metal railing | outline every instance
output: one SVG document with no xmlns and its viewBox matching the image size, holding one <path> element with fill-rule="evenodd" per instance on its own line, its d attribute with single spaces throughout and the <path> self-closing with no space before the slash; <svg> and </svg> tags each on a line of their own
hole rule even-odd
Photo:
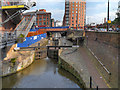
<svg viewBox="0 0 120 90">
<path fill-rule="evenodd" d="M 6 31 L 7 32 L 3 32 L 5 33 L 3 34 L 0 33 L 0 48 L 3 48 L 7 45 L 8 46 L 15 43 L 16 41 L 16 36 L 14 32 L 11 33 Z"/>
<path fill-rule="evenodd" d="M 28 18 L 24 17 L 22 21 L 15 29 L 16 34 L 16 38 L 19 37 L 20 34 L 22 34 L 26 37 L 28 33 L 36 19 L 36 17 L 34 15 L 31 20 L 31 18 L 26 19 Z"/>
<path fill-rule="evenodd" d="M 35 21 L 35 16 L 31 17 L 33 18 L 28 18 L 24 17 L 22 21 L 20 23 L 15 29 L 14 31 L 16 32 L 16 37 L 17 37 L 21 34 L 25 35 L 26 37 L 27 35 L 27 34 Z"/>
<path fill-rule="evenodd" d="M 28 33 L 36 19 L 36 18 L 34 15 L 32 18 L 28 18 L 24 17 L 14 30 L 14 32 L 9 32 L 11 31 L 7 32 L 9 31 L 4 32 L 4 34 L 0 33 L 0 48 L 2 48 L 7 45 L 10 44 L 12 44 L 13 42 L 13 45 L 21 34 L 25 36 L 26 37 Z"/>
</svg>

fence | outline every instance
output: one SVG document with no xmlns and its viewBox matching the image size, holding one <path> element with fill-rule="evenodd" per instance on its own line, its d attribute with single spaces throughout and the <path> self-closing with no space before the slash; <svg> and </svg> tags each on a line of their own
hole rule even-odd
<svg viewBox="0 0 120 90">
<path fill-rule="evenodd" d="M 1 33 L 0 36 L 0 48 L 4 48 L 6 46 L 10 46 L 10 45 L 15 43 L 16 42 L 16 38 L 15 33 L 6 32 L 2 35 Z"/>
<path fill-rule="evenodd" d="M 26 37 L 25 41 L 23 43 L 19 43 L 18 42 L 17 47 L 27 47 L 39 41 L 44 38 L 46 38 L 46 33 L 42 34 L 30 37 Z"/>
<path fill-rule="evenodd" d="M 23 19 L 15 29 L 16 35 L 17 38 L 20 34 L 26 35 L 24 36 L 26 37 L 33 24 L 35 20 L 35 16 L 33 16 L 31 20 L 31 18 L 27 19 L 25 16 Z"/>
<path fill-rule="evenodd" d="M 14 30 L 14 32 L 7 32 L 9 31 L 4 32 L 3 36 L 1 33 L 0 38 L 0 48 L 2 48 L 8 45 L 9 43 L 10 45 L 15 43 L 15 42 L 21 33 L 22 34 L 26 36 L 24 37 L 26 37 L 33 24 L 35 20 L 35 16 L 33 16 L 33 17 L 28 19 L 24 17 Z"/>
</svg>

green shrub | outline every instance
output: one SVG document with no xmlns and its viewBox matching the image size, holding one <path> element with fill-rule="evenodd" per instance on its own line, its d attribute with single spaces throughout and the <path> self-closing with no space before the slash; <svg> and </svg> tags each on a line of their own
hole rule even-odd
<svg viewBox="0 0 120 90">
<path fill-rule="evenodd" d="M 16 58 L 12 58 L 11 61 L 11 63 L 15 64 L 16 60 Z"/>
<path fill-rule="evenodd" d="M 26 36 L 22 34 L 21 35 L 20 33 L 19 38 L 24 38 Z"/>
</svg>

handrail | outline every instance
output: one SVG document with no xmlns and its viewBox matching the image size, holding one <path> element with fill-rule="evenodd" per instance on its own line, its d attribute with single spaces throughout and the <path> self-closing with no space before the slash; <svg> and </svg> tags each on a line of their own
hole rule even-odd
<svg viewBox="0 0 120 90">
<path fill-rule="evenodd" d="M 26 30 L 32 19 L 31 19 L 24 31 L 26 31 Z M 33 17 L 32 16 L 32 18 L 33 18 Z"/>
<path fill-rule="evenodd" d="M 26 35 L 24 36 L 26 37 L 34 22 L 36 17 L 34 15 L 33 17 L 26 20 L 26 18 L 24 17 L 14 30 L 14 32 L 5 32 L 3 36 L 1 33 L 0 38 L 0 48 L 1 46 L 1 45 L 11 41 L 14 42 L 15 42 L 15 41 L 18 37 L 20 34 Z"/>
<path fill-rule="evenodd" d="M 24 28 L 29 21 L 25 19 L 27 18 L 25 16 L 24 18 L 21 22 L 17 27 L 15 31 L 16 31 L 16 35 L 17 37 L 24 31 L 21 29 L 25 29 Z M 17 28 L 18 28 L 18 29 L 17 30 Z"/>
<path fill-rule="evenodd" d="M 20 24 L 16 28 L 15 32 L 16 31 L 16 35 L 18 37 L 21 34 L 25 35 L 25 38 L 30 29 L 31 28 L 35 20 L 35 16 L 33 16 L 33 17 L 26 20 L 26 18 L 23 19 Z M 25 20 L 26 20 L 26 21 Z M 21 27 L 20 27 L 21 26 Z"/>
<path fill-rule="evenodd" d="M 13 30 L 17 30 L 16 29 L 19 25 L 23 20 L 25 17 L 23 17 L 19 23 L 19 24 L 17 24 L 16 28 Z"/>
<path fill-rule="evenodd" d="M 27 36 L 27 33 L 29 32 L 30 28 L 31 28 L 35 20 L 35 16 L 32 17 L 32 19 L 30 21 L 25 30 L 26 33 L 25 33 L 25 36 Z M 26 31 L 27 31 L 27 32 Z"/>
</svg>

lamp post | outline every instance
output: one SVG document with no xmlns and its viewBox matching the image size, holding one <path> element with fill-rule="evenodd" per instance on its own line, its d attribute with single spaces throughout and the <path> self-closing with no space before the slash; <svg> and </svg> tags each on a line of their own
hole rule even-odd
<svg viewBox="0 0 120 90">
<path fill-rule="evenodd" d="M 109 0 L 108 1 L 108 8 L 107 19 L 107 31 L 109 31 L 109 22 L 108 24 L 109 18 Z"/>
</svg>

